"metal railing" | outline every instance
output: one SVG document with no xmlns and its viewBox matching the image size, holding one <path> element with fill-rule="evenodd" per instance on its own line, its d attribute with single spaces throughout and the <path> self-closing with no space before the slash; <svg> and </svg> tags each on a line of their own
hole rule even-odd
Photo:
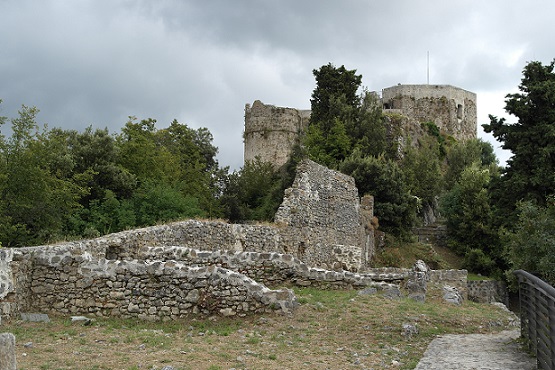
<svg viewBox="0 0 555 370">
<path fill-rule="evenodd" d="M 537 365 L 538 369 L 544 369 L 555 370 L 555 288 L 545 282 L 537 277 L 523 270 L 518 270 L 513 273 L 518 277 L 519 285 L 520 316 L 521 320 L 521 335 L 525 340 L 529 349 L 537 359 Z"/>
</svg>

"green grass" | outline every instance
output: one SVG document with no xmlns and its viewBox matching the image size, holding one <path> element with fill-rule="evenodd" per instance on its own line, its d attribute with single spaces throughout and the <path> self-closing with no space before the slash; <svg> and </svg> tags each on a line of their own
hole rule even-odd
<svg viewBox="0 0 555 370">
<path fill-rule="evenodd" d="M 432 297 L 422 304 L 406 298 L 391 301 L 380 294 L 359 296 L 356 291 L 327 291 L 311 288 L 294 288 L 301 305 L 293 315 L 266 314 L 232 318 L 192 316 L 169 322 L 143 322 L 136 320 L 125 320 L 97 318 L 92 325 L 67 324 L 69 318 L 52 316 L 52 323 L 3 322 L 3 330 L 16 334 L 17 343 L 34 342 L 33 348 L 17 347 L 19 369 L 124 369 L 128 370 L 158 368 L 168 365 L 180 370 L 217 368 L 226 369 L 282 369 L 285 363 L 290 368 L 343 368 L 356 360 L 368 368 L 383 368 L 382 364 L 390 364 L 393 360 L 400 362 L 399 369 L 413 369 L 430 342 L 438 335 L 449 333 L 474 333 L 502 331 L 509 320 L 507 313 L 492 305 L 467 302 L 460 306 L 454 306 Z M 417 325 L 419 333 L 409 340 L 402 335 L 403 322 Z M 28 356 L 20 356 L 25 350 Z"/>
<path fill-rule="evenodd" d="M 472 273 L 469 272 L 468 275 L 467 280 L 470 281 L 482 281 L 487 280 L 485 281 L 495 280 L 495 279 L 490 277 L 484 276 L 478 274 Z"/>
<path fill-rule="evenodd" d="M 388 235 L 385 247 L 378 250 L 372 262 L 372 267 L 392 267 L 411 268 L 417 260 L 422 260 L 432 269 L 441 269 L 460 268 L 459 262 L 460 258 L 446 248 L 437 248 L 425 243 L 400 241 Z"/>
</svg>

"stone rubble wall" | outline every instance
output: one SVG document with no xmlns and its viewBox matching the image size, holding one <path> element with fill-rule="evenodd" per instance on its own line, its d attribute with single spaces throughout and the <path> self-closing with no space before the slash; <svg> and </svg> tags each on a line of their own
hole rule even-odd
<svg viewBox="0 0 555 370">
<path fill-rule="evenodd" d="M 90 259 L 78 257 L 66 257 L 60 260 L 56 258 L 46 259 L 37 258 L 33 261 L 32 280 L 28 294 L 33 299 L 25 306 L 19 307 L 19 311 L 31 311 L 52 312 L 66 314 L 84 314 L 100 316 L 131 317 L 153 321 L 174 319 L 193 314 L 218 314 L 226 316 L 239 315 L 243 316 L 249 313 L 273 311 L 289 312 L 296 307 L 296 299 L 292 291 L 288 289 L 272 290 L 240 273 L 216 266 L 190 266 L 174 261 L 155 261 Z"/>
<path fill-rule="evenodd" d="M 465 300 L 469 298 L 468 291 L 468 279 L 467 281 L 468 274 L 467 270 L 457 270 L 452 269 L 448 270 L 429 270 L 428 281 L 429 286 L 434 287 L 440 291 L 442 291 L 443 287 L 447 285 L 456 289 Z"/>
<path fill-rule="evenodd" d="M 488 303 L 499 302 L 504 304 L 508 307 L 509 301 L 508 290 L 505 282 L 492 280 L 481 280 L 477 281 L 468 281 L 468 293 L 469 299 L 475 302 L 482 303 Z"/>
<path fill-rule="evenodd" d="M 11 280 L 7 283 L 12 289 L 4 296 L 10 298 L 9 306 L 2 312 L 3 316 L 11 316 L 21 312 L 52 312 L 67 314 L 84 314 L 101 316 L 134 317 L 147 320 L 167 320 L 194 314 L 245 315 L 249 313 L 273 311 L 288 312 L 295 308 L 296 303 L 294 294 L 288 289 L 271 290 L 266 286 L 309 286 L 324 289 L 359 289 L 370 287 L 385 290 L 401 286 L 415 274 L 412 269 L 384 268 L 369 269 L 363 273 L 355 273 L 343 270 L 333 271 L 311 267 L 292 255 L 273 252 L 244 252 L 225 250 L 204 251 L 180 246 L 165 247 L 159 246 L 143 246 L 136 251 L 135 259 L 115 259 L 97 258 L 88 252 L 69 246 L 12 249 L 3 255 L 12 272 Z M 428 287 L 430 292 L 436 289 L 440 292 L 444 285 L 455 286 L 466 298 L 466 270 L 430 270 L 428 274 Z M 21 273 L 26 279 L 16 279 Z"/>
<path fill-rule="evenodd" d="M 372 209 L 361 208 L 358 192 L 353 178 L 336 171 L 331 170 L 312 161 L 304 161 L 298 165 L 296 177 L 291 187 L 285 191 L 284 199 L 275 216 L 275 222 L 282 227 L 282 236 L 284 248 L 283 252 L 293 254 L 307 264 L 328 269 L 334 269 L 341 268 L 352 271 L 359 271 L 367 266 L 369 257 L 365 251 L 368 249 L 366 241 L 369 234 L 363 222 L 372 216 Z"/>
<path fill-rule="evenodd" d="M 140 257 L 146 261 L 159 260 L 167 260 L 178 261 L 191 266 L 215 266 L 224 267 L 243 274 L 255 280 L 270 286 L 288 285 L 307 286 L 328 289 L 348 289 L 375 286 L 379 288 L 385 287 L 382 282 L 376 283 L 372 280 L 379 275 L 361 274 L 353 273 L 345 270 L 333 271 L 311 267 L 300 260 L 289 254 L 271 253 L 243 252 L 221 251 L 202 251 L 179 247 L 157 247 L 155 248 L 146 248 L 141 251 Z"/>
</svg>

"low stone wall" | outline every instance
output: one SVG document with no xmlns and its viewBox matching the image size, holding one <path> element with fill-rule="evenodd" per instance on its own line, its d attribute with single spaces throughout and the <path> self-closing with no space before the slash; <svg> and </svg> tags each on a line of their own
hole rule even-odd
<svg viewBox="0 0 555 370">
<path fill-rule="evenodd" d="M 333 271 L 310 267 L 299 259 L 289 254 L 223 251 L 202 251 L 180 247 L 156 247 L 154 248 L 143 248 L 139 253 L 140 258 L 148 261 L 158 259 L 180 261 L 188 265 L 201 266 L 221 266 L 241 273 L 263 283 L 271 286 L 286 285 L 311 286 L 326 289 L 349 289 L 373 285 L 380 286 L 382 284 L 375 284 L 371 275 L 354 273 L 343 270 Z"/>
<path fill-rule="evenodd" d="M 115 259 L 97 258 L 74 243 L 52 247 L 12 249 L 3 255 L 6 277 L 3 303 L 3 316 L 13 316 L 20 312 L 42 311 L 75 314 L 90 314 L 102 316 L 137 317 L 150 320 L 171 319 L 192 313 L 236 315 L 273 310 L 290 311 L 295 305 L 295 297 L 289 289 L 270 290 L 263 283 L 273 286 L 293 285 L 318 287 L 325 289 L 348 289 L 372 286 L 379 288 L 390 288 L 392 282 L 402 278 L 402 274 L 391 279 L 392 274 L 380 270 L 372 274 L 358 274 L 343 270 L 333 271 L 310 267 L 292 255 L 271 252 L 201 251 L 185 247 L 142 247 L 134 251 L 136 259 Z M 385 277 L 384 282 L 374 282 L 372 277 Z"/>
<path fill-rule="evenodd" d="M 35 260 L 29 292 L 33 299 L 28 306 L 20 309 L 73 314 L 86 314 L 99 316 L 136 317 L 147 320 L 174 319 L 193 313 L 231 315 L 244 315 L 255 312 L 277 311 L 288 312 L 296 306 L 296 298 L 290 289 L 272 290 L 242 274 L 218 266 L 193 267 L 174 261 L 161 262 L 106 260 L 85 260 L 78 258 L 65 258 L 58 262 Z"/>
<path fill-rule="evenodd" d="M 151 320 L 172 319 L 193 313 L 235 315 L 274 310 L 289 311 L 295 306 L 295 297 L 289 289 L 270 290 L 267 286 L 307 286 L 325 289 L 361 289 L 367 287 L 382 289 L 405 286 L 407 281 L 414 277 L 414 271 L 409 269 L 389 268 L 368 269 L 365 273 L 355 273 L 343 270 L 334 271 L 311 267 L 292 255 L 273 252 L 244 252 L 229 250 L 204 251 L 182 246 L 159 247 L 141 246 L 122 257 L 121 251 L 105 254 L 114 259 L 98 258 L 100 248 L 95 250 L 96 256 L 84 249 L 82 244 L 70 244 L 56 246 L 5 250 L 0 256 L 1 275 L 4 280 L 0 285 L 0 302 L 3 316 L 12 316 L 20 312 L 38 311 L 105 316 L 134 317 Z M 429 292 L 440 291 L 445 284 L 455 287 L 466 297 L 466 270 L 430 270 L 427 275 Z"/>
<path fill-rule="evenodd" d="M 475 302 L 482 303 L 488 303 L 499 302 L 504 304 L 508 306 L 509 302 L 509 298 L 508 293 L 507 286 L 504 282 L 500 281 L 488 280 L 480 280 L 478 281 L 468 281 L 468 295 L 469 299 Z"/>
<path fill-rule="evenodd" d="M 464 300 L 468 299 L 468 279 L 467 281 L 468 274 L 467 270 L 429 270 L 429 280 L 428 285 L 433 289 L 437 289 L 441 292 L 444 286 L 449 286 L 457 289 L 457 290 Z"/>
</svg>

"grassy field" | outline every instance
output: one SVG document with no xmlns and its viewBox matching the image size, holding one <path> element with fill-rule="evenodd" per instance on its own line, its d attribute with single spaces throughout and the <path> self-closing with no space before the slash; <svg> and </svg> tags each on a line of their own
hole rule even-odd
<svg viewBox="0 0 555 370">
<path fill-rule="evenodd" d="M 2 324 L 2 331 L 16 334 L 18 369 L 123 369 L 127 370 L 158 369 L 168 366 L 178 369 L 365 369 L 413 369 L 431 340 L 444 333 L 487 333 L 506 329 L 512 318 L 506 312 L 493 305 L 466 302 L 460 307 L 431 298 L 422 304 L 408 299 L 392 300 L 379 295 L 358 295 L 356 291 L 324 291 L 312 289 L 295 289 L 301 304 L 293 315 L 255 315 L 244 318 L 192 317 L 176 321 L 150 323 L 133 320 L 97 319 L 89 325 L 71 321 L 70 317 L 51 317 L 51 323 L 6 322 Z M 409 337 L 403 334 L 403 324 L 417 325 L 418 333 Z"/>
</svg>

